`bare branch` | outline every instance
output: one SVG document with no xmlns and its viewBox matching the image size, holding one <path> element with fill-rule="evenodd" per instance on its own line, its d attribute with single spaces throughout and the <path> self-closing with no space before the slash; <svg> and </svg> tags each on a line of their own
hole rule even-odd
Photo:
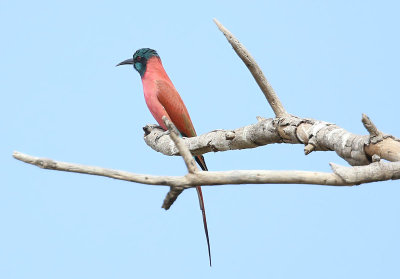
<svg viewBox="0 0 400 279">
<path fill-rule="evenodd" d="M 122 180 L 144 184 L 155 185 L 162 185 L 174 187 L 178 191 L 196 186 L 213 185 L 240 184 L 306 184 L 340 186 L 346 186 L 357 185 L 364 183 L 394 179 L 400 179 L 400 162 L 390 163 L 379 162 L 367 166 L 353 167 L 344 167 L 331 163 L 331 166 L 335 173 L 316 172 L 308 171 L 280 171 L 258 170 L 215 171 L 190 173 L 184 176 L 158 176 L 142 174 L 137 174 L 123 171 L 63 162 L 54 161 L 50 159 L 35 157 L 15 151 L 13 155 L 18 160 L 47 169 L 96 175 Z"/>
<path fill-rule="evenodd" d="M 170 187 L 170 191 L 167 194 L 163 202 L 162 207 L 163 209 L 168 210 L 176 200 L 179 195 L 183 192 L 184 188 L 182 187 Z"/>
<path fill-rule="evenodd" d="M 362 114 L 362 122 L 364 126 L 367 130 L 369 133 L 371 137 L 375 137 L 382 136 L 382 132 L 380 132 L 374 124 L 366 114 Z"/>
<path fill-rule="evenodd" d="M 374 162 L 379 159 L 383 159 L 394 162 L 395 161 L 400 161 L 400 142 L 396 138 L 391 135 L 387 135 L 380 131 L 367 115 L 363 113 L 362 118 L 362 122 L 364 126 L 370 134 L 368 142 L 365 145 L 365 152 L 369 159 Z"/>
<path fill-rule="evenodd" d="M 264 75 L 261 69 L 258 65 L 255 60 L 247 50 L 231 32 L 227 29 L 216 19 L 213 19 L 215 23 L 231 45 L 237 54 L 242 60 L 250 71 L 257 83 L 267 99 L 270 105 L 274 112 L 276 117 L 283 117 L 289 115 L 284 108 L 278 97 L 270 84 Z"/>
<path fill-rule="evenodd" d="M 183 140 L 179 135 L 180 134 L 178 130 L 174 124 L 165 116 L 163 116 L 162 119 L 168 129 L 170 133 L 170 137 L 173 141 L 178 149 L 180 154 L 182 157 L 187 167 L 189 173 L 195 174 L 194 173 L 198 172 L 198 168 L 192 155 L 189 150 L 186 146 Z M 162 207 L 166 210 L 168 210 L 176 200 L 181 193 L 183 192 L 184 188 L 179 186 L 180 187 L 175 187 L 171 186 L 169 191 L 166 196 L 163 202 Z"/>
<path fill-rule="evenodd" d="M 193 155 L 200 155 L 204 153 L 221 151 L 234 150 L 248 148 L 254 148 L 263 145 L 280 142 L 283 142 L 276 130 L 275 124 L 272 119 L 266 119 L 255 124 L 233 130 L 216 130 L 197 137 L 183 138 L 185 143 Z M 171 141 L 169 137 L 162 136 L 163 130 L 153 125 L 149 125 L 144 128 L 146 131 L 144 138 L 145 142 L 153 149 L 166 155 L 178 155 L 179 151 Z"/>
<path fill-rule="evenodd" d="M 187 167 L 189 173 L 194 173 L 198 171 L 198 168 L 192 155 L 182 139 L 179 135 L 179 133 L 177 129 L 173 123 L 165 116 L 163 116 L 162 119 L 170 132 L 170 138 L 174 141 L 175 145 L 179 151 L 179 153 L 182 157 Z"/>
<path fill-rule="evenodd" d="M 400 162 L 388 163 L 380 162 L 376 162 L 366 166 L 345 167 L 330 163 L 331 167 L 335 173 L 341 177 L 347 183 L 354 185 L 365 183 L 380 181 L 400 179 Z"/>
<path fill-rule="evenodd" d="M 371 157 L 376 154 L 377 155 L 381 158 L 390 161 L 395 162 L 400 161 L 400 142 L 397 140 L 390 137 L 386 137 L 388 138 L 385 138 L 381 141 L 377 143 L 372 143 L 368 145 L 365 146 L 365 152 Z"/>
<path fill-rule="evenodd" d="M 160 176 L 137 174 L 125 171 L 116 170 L 93 166 L 90 166 L 72 163 L 56 161 L 46 158 L 40 158 L 14 151 L 13 156 L 14 158 L 23 162 L 37 166 L 44 169 L 54 170 L 78 173 L 101 176 L 122 180 L 144 184 L 155 185 L 159 185 L 178 186 L 182 183 L 182 179 L 178 180 L 174 177 L 170 177 L 167 182 L 164 179 L 164 177 Z"/>
<path fill-rule="evenodd" d="M 252 148 L 275 143 L 305 144 L 305 152 L 318 151 L 334 151 L 351 165 L 366 165 L 371 162 L 365 153 L 364 145 L 368 143 L 368 136 L 362 136 L 353 134 L 331 123 L 311 119 L 289 116 L 272 119 L 258 119 L 257 123 L 233 130 L 217 130 L 192 138 L 184 138 L 185 144 L 193 155 L 205 154 L 203 153 Z M 169 137 L 161 136 L 164 131 L 153 126 L 147 126 L 145 130 L 149 133 L 144 136 L 145 142 L 153 149 L 166 155 L 178 155 L 178 150 L 171 141 Z"/>
</svg>

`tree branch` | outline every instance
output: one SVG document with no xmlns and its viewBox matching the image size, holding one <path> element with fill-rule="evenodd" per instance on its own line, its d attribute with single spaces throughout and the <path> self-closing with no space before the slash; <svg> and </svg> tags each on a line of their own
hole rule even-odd
<svg viewBox="0 0 400 279">
<path fill-rule="evenodd" d="M 162 119 L 167 127 L 170 133 L 169 134 L 170 138 L 171 138 L 183 159 L 187 167 L 189 173 L 194 173 L 198 171 L 199 170 L 193 157 L 189 150 L 186 146 L 182 138 L 181 139 L 179 135 L 180 133 L 179 132 L 173 123 L 165 116 L 163 116 Z"/>
<path fill-rule="evenodd" d="M 371 138 L 374 137 L 383 137 L 383 133 L 379 131 L 375 125 L 366 114 L 362 114 L 362 122 L 364 126 L 369 133 Z M 379 140 L 381 140 L 380 138 Z"/>
<path fill-rule="evenodd" d="M 196 174 L 199 170 L 193 157 L 189 150 L 186 146 L 183 140 L 179 135 L 180 134 L 178 130 L 172 122 L 165 116 L 163 116 L 162 119 L 168 129 L 170 133 L 170 137 L 173 141 L 184 161 L 190 174 Z M 161 207 L 168 210 L 183 191 L 184 189 L 182 186 L 176 187 L 171 186 L 170 190 L 167 194 Z"/>
<path fill-rule="evenodd" d="M 221 24 L 218 20 L 214 19 L 214 21 L 238 55 L 246 65 L 257 82 L 275 113 L 277 118 L 271 119 L 265 119 L 257 117 L 258 123 L 233 130 L 218 130 L 193 138 L 184 139 L 191 153 L 197 155 L 213 152 L 251 148 L 274 143 L 305 144 L 304 152 L 305 156 L 314 151 L 334 151 L 352 166 L 367 165 L 373 161 L 372 157 L 375 155 L 375 160 L 382 158 L 391 161 L 400 161 L 400 141 L 389 135 L 383 135 L 369 119 L 365 114 L 361 120 L 371 136 L 362 136 L 353 134 L 333 124 L 312 119 L 296 117 L 287 113 L 276 94 L 254 59 L 242 44 L 236 39 L 234 35 Z M 176 146 L 172 144 L 169 139 L 161 136 L 161 132 L 155 125 L 148 125 L 144 128 L 145 132 L 144 141 L 153 149 L 166 155 L 178 155 Z"/>
<path fill-rule="evenodd" d="M 245 64 L 250 71 L 257 83 L 267 99 L 270 105 L 274 112 L 276 117 L 282 117 L 290 115 L 285 110 L 283 105 L 276 94 L 274 90 L 264 75 L 261 69 L 258 65 L 255 60 L 248 51 L 231 32 L 227 29 L 216 19 L 213 19 L 215 23 L 231 45 L 237 54 Z"/>
<path fill-rule="evenodd" d="M 14 158 L 23 162 L 34 165 L 44 169 L 81 173 L 102 176 L 127 181 L 151 185 L 161 185 L 170 186 L 179 190 L 195 187 L 195 186 L 237 184 L 306 184 L 338 186 L 348 186 L 366 183 L 393 179 L 394 180 L 400 179 L 400 162 L 388 163 L 373 163 L 367 166 L 351 167 L 345 167 L 330 163 L 334 173 L 303 171 L 286 171 L 252 170 L 214 171 L 190 173 L 184 176 L 159 176 L 143 174 L 139 174 L 93 166 L 55 161 L 50 159 L 35 157 L 15 151 L 13 155 Z"/>
<path fill-rule="evenodd" d="M 370 161 L 364 151 L 364 145 L 368 143 L 368 136 L 362 136 L 353 134 L 334 124 L 327 122 L 293 116 L 271 119 L 261 119 L 255 124 L 232 130 L 217 130 L 192 138 L 184 138 L 185 144 L 193 155 L 198 155 L 210 152 L 214 152 L 252 148 L 275 143 L 305 144 L 306 155 L 312 151 L 334 151 L 351 165 L 368 165 Z M 161 135 L 164 131 L 152 125 L 148 125 L 144 129 L 146 132 L 144 138 L 145 142 L 154 150 L 170 156 L 179 154 L 177 149 L 168 137 Z"/>
<path fill-rule="evenodd" d="M 149 185 L 163 185 L 172 187 L 163 202 L 163 208 L 168 209 L 182 191 L 196 186 L 238 184 L 305 184 L 343 186 L 358 185 L 364 183 L 394 179 L 400 179 L 400 162 L 388 163 L 378 161 L 382 158 L 391 161 L 400 161 L 400 141 L 391 135 L 386 135 L 379 131 L 367 116 L 363 115 L 362 121 L 370 135 L 363 136 L 355 135 L 341 128 L 334 124 L 307 118 L 301 118 L 288 114 L 257 64 L 241 43 L 223 26 L 216 20 L 214 20 L 236 52 L 246 65 L 257 82 L 275 113 L 276 117 L 268 119 L 257 117 L 258 123 L 233 130 L 216 130 L 194 138 L 180 138 L 173 124 L 167 118 L 163 119 L 170 132 L 169 137 L 165 136 L 165 131 L 154 125 L 148 125 L 144 128 L 145 134 L 144 139 L 151 148 L 166 155 L 181 155 L 185 162 L 189 173 L 184 176 L 160 176 L 130 173 L 130 172 L 56 161 L 50 159 L 40 158 L 17 152 L 13 154 L 15 159 L 46 169 L 82 173 L 101 176 Z M 305 144 L 304 151 L 306 155 L 314 151 L 334 151 L 351 165 L 357 167 L 344 167 L 331 163 L 332 173 L 304 171 L 279 171 L 257 170 L 215 171 L 204 172 L 199 170 L 194 162 L 193 155 L 199 155 L 204 153 L 239 149 L 252 148 L 273 143 Z"/>
<path fill-rule="evenodd" d="M 365 151 L 369 159 L 373 161 L 379 161 L 381 158 L 392 162 L 396 161 L 400 161 L 400 141 L 393 136 L 385 134 L 377 129 L 377 128 L 367 115 L 363 114 L 362 119 L 364 126 L 370 134 L 368 142 L 365 145 Z M 375 160 L 373 159 L 375 155 Z"/>
</svg>

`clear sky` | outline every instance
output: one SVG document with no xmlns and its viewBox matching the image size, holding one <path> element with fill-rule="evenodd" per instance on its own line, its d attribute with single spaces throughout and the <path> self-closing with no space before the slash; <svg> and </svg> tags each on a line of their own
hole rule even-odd
<svg viewBox="0 0 400 279">
<path fill-rule="evenodd" d="M 272 111 L 248 71 L 211 20 L 215 17 L 239 38 L 255 57 L 288 111 L 293 114 L 333 122 L 354 133 L 365 134 L 360 115 L 366 112 L 382 131 L 400 136 L 399 115 L 399 48 L 400 7 L 397 1 L 282 1 L 113 1 L 19 1 L 1 0 L 0 5 L 1 52 L 0 89 L 2 95 L 0 125 L 2 133 L 0 149 L 1 178 L 0 195 L 0 278 L 9 278 L 371 278 L 400 278 L 400 186 L 396 181 L 341 188 L 304 185 L 255 185 L 204 187 L 214 267 L 208 267 L 207 249 L 195 190 L 185 191 L 168 212 L 160 208 L 168 188 L 142 185 L 99 177 L 44 170 L 17 161 L 11 157 L 14 150 L 53 159 L 151 174 L 181 175 L 186 173 L 182 158 L 162 156 L 144 144 L 142 126 L 154 122 L 145 104 L 139 75 L 130 67 L 115 67 L 116 63 L 131 57 L 136 48 L 149 47 L 157 50 L 170 77 L 187 105 L 198 134 L 217 129 L 231 129 L 255 123 L 256 116 L 273 117 Z M 319 152 L 304 156 L 303 146 L 281 144 L 254 149 L 205 155 L 209 170 L 256 169 L 274 169 L 330 171 L 328 162 L 347 164 L 332 152 Z"/>
</svg>

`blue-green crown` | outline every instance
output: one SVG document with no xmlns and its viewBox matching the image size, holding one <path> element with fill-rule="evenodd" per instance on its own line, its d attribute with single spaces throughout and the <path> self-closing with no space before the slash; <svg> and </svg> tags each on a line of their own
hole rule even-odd
<svg viewBox="0 0 400 279">
<path fill-rule="evenodd" d="M 141 48 L 134 53 L 133 58 L 133 62 L 134 68 L 138 71 L 142 78 L 144 74 L 145 73 L 148 59 L 155 56 L 155 57 L 159 57 L 158 53 L 154 50 L 149 48 Z"/>
</svg>

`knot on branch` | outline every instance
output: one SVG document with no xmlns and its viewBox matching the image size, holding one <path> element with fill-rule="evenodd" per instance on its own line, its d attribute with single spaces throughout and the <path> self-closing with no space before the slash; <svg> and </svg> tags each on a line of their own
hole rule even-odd
<svg viewBox="0 0 400 279">
<path fill-rule="evenodd" d="M 291 115 L 287 117 L 282 117 L 274 119 L 273 122 L 275 125 L 278 133 L 282 140 L 282 142 L 289 143 L 297 143 L 301 142 L 296 133 L 297 130 L 300 124 L 304 122 L 304 120 L 299 118 Z"/>
<path fill-rule="evenodd" d="M 375 162 L 379 162 L 381 159 L 379 155 L 375 154 L 372 156 L 372 162 L 374 163 Z"/>
<path fill-rule="evenodd" d="M 55 169 L 57 164 L 56 162 L 50 159 L 46 159 L 42 160 L 43 159 L 38 159 L 36 164 L 41 168 L 46 169 Z"/>
<path fill-rule="evenodd" d="M 370 161 L 374 162 L 373 156 L 377 156 L 380 158 L 390 161 L 400 161 L 400 141 L 391 135 L 384 134 L 384 133 L 377 129 L 376 125 L 374 124 L 366 114 L 362 114 L 362 123 L 369 133 L 369 138 L 368 142 L 364 145 L 365 154 L 369 157 Z"/>
<path fill-rule="evenodd" d="M 315 150 L 315 145 L 314 145 L 310 143 L 306 145 L 304 149 L 305 156 L 306 155 L 307 155 L 311 153 L 311 152 Z"/>
<path fill-rule="evenodd" d="M 235 137 L 236 136 L 234 131 L 228 131 L 227 133 L 226 131 L 225 138 L 227 140 L 233 140 Z"/>
</svg>

